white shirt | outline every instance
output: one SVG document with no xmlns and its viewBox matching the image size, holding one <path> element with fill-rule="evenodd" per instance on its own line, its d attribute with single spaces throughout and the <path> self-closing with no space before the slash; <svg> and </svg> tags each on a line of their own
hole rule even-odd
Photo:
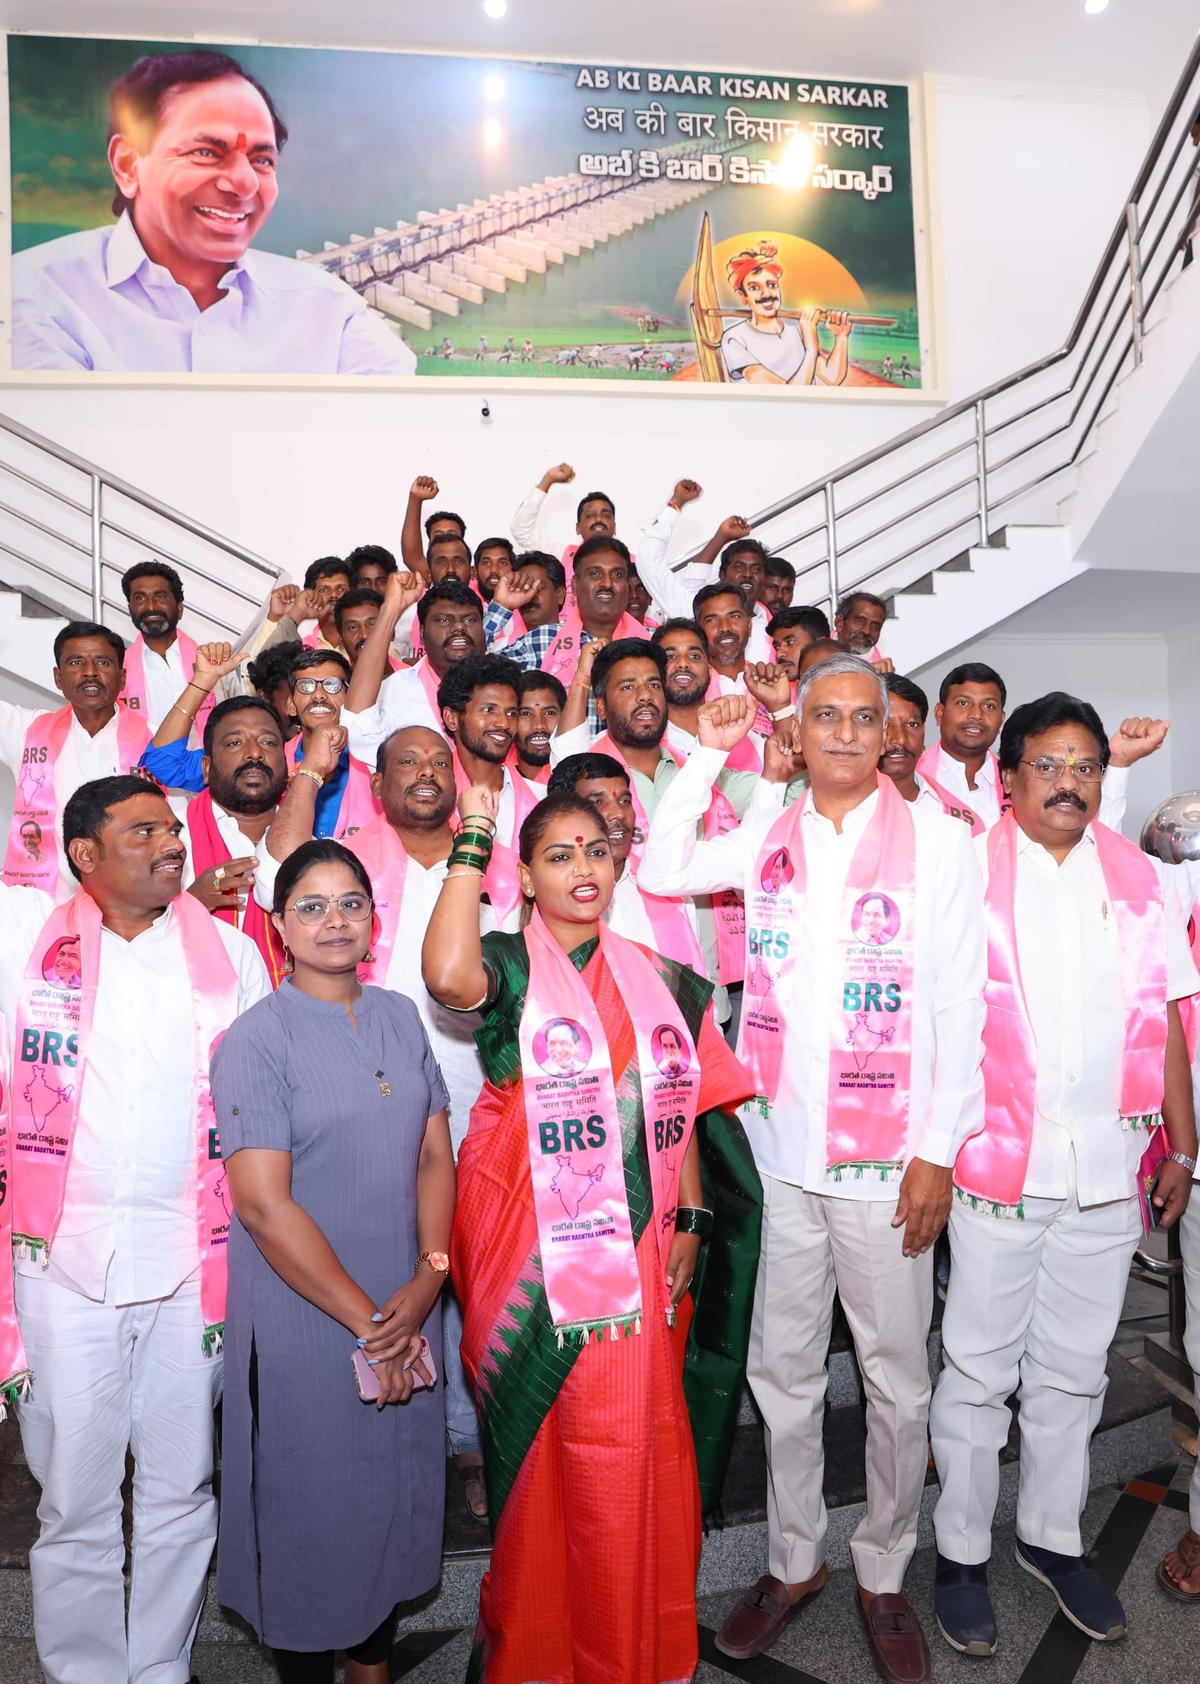
<svg viewBox="0 0 1200 1684">
<path fill-rule="evenodd" d="M 666 504 L 642 534 L 637 563 L 639 575 L 652 596 L 663 619 L 676 618 L 694 619 L 693 600 L 699 587 L 688 580 L 682 571 L 677 573 L 667 565 L 665 557 L 681 511 Z M 746 660 L 753 662 L 774 662 L 774 649 L 766 630 L 770 617 L 761 603 L 756 602 L 753 607 L 751 628 L 746 650 Z M 707 583 L 720 581 L 720 557 L 710 567 Z"/>
<path fill-rule="evenodd" d="M 787 319 L 780 321 L 781 332 L 777 334 L 756 328 L 747 320 L 723 331 L 722 348 L 731 380 L 735 382 L 744 380 L 746 368 L 759 365 L 776 374 L 783 381 L 791 381 L 803 366 L 806 355 L 803 338 L 797 323 Z"/>
<path fill-rule="evenodd" d="M 969 788 L 964 763 L 947 754 L 939 741 L 935 746 L 935 762 L 931 776 L 950 794 L 956 797 L 990 829 L 1000 819 L 1003 792 L 998 776 L 997 763 L 989 752 L 978 774 L 978 788 Z M 1113 767 L 1105 773 L 1098 819 L 1110 829 L 1120 831 L 1125 815 L 1129 768 Z"/>
<path fill-rule="evenodd" d="M 986 950 L 982 899 L 967 828 L 914 805 L 915 894 L 909 1136 L 906 1154 L 943 1166 L 952 1165 L 963 1140 L 982 1125 L 981 1041 Z M 826 1177 L 826 1136 L 831 1028 L 828 1009 L 841 947 L 836 935 L 847 873 L 862 833 L 879 800 L 874 793 L 845 817 L 841 834 L 808 803 L 802 819 L 807 878 L 804 925 L 795 931 L 794 961 L 784 976 L 784 1044 L 778 1093 L 767 1121 L 755 1106 L 744 1108 L 743 1119 L 761 1173 L 811 1191 L 849 1198 L 895 1200 L 899 1183 Z M 755 863 L 784 802 L 784 786 L 763 784 L 739 830 L 713 841 L 695 841 L 695 824 L 724 758 L 720 751 L 699 746 L 660 801 L 640 871 L 641 886 L 651 892 L 703 893 L 734 886 L 753 896 Z"/>
<path fill-rule="evenodd" d="M 98 985 L 85 1069 L 77 1074 L 83 1085 L 61 1219 L 47 1268 L 25 1259 L 17 1272 L 49 1279 L 88 1298 L 101 1302 L 109 1289 L 116 1305 L 166 1298 L 199 1267 L 195 1185 L 196 1146 L 192 1096 L 195 1059 L 192 1000 L 178 920 L 169 907 L 151 927 L 130 941 L 102 928 Z M 53 902 L 39 890 L 0 885 L 0 1005 L 13 1038 L 22 979 Z M 215 927 L 237 973 L 239 1014 L 271 991 L 258 948 L 239 932 L 216 920 Z"/>
<path fill-rule="evenodd" d="M 62 841 L 62 815 L 69 797 L 84 783 L 121 773 L 118 733 L 118 717 L 115 712 L 113 718 L 93 737 L 72 717 L 63 749 L 54 762 L 52 772 L 56 804 L 55 829 L 58 851 L 59 872 L 58 901 L 69 899 L 79 885 L 71 873 Z M 0 761 L 9 767 L 19 782 L 22 775 L 22 758 L 26 731 L 43 712 L 0 701 Z M 42 768 L 25 768 L 25 775 L 39 777 Z"/>
<path fill-rule="evenodd" d="M 343 706 L 340 723 L 347 729 L 349 746 L 352 755 L 374 770 L 379 747 L 394 731 L 411 726 L 427 727 L 444 737 L 446 733 L 440 716 L 428 697 L 419 675 L 419 668 L 414 666 L 395 671 L 383 679 L 375 703 L 369 708 L 356 713 Z"/>
<path fill-rule="evenodd" d="M 143 642 L 142 654 L 146 689 L 146 707 L 143 717 L 152 734 L 156 732 L 167 714 L 178 700 L 191 677 L 191 672 L 184 673 L 178 638 L 169 647 L 164 657 Z"/>
<path fill-rule="evenodd" d="M 224 373 L 396 375 L 415 372 L 416 355 L 366 304 L 352 288 L 316 264 L 261 251 L 248 251 L 221 279 L 222 299 L 203 311 L 166 268 L 150 261 L 126 212 L 115 225 L 63 236 L 14 256 L 12 366 L 17 369 Z"/>
<path fill-rule="evenodd" d="M 630 940 L 638 942 L 654 951 L 658 951 L 658 939 L 634 874 L 627 863 L 622 875 L 616 880 L 614 894 L 603 920 L 614 932 Z M 695 904 L 688 898 L 681 898 L 680 903 L 693 930 L 697 931 L 697 918 Z"/>
<path fill-rule="evenodd" d="M 1034 1126 L 1024 1191 L 1028 1196 L 1067 1198 L 1073 1178 L 1081 1206 L 1133 1196 L 1137 1166 L 1146 1146 L 1145 1134 L 1120 1128 L 1119 1109 L 1124 1012 L 1118 934 L 1091 828 L 1061 864 L 1022 831 L 1018 839 L 1014 915 L 1020 977 L 1034 1037 L 1037 1068 Z M 1154 860 L 1165 890 L 1168 1000 L 1183 997 L 1200 988 L 1186 938 L 1186 919 L 1164 865 Z M 975 852 L 985 884 L 988 877 L 986 835 L 975 840 Z"/>
</svg>

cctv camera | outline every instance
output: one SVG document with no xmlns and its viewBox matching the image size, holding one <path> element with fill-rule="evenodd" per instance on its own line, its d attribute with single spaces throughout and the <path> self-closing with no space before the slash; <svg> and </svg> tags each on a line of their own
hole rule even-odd
<svg viewBox="0 0 1200 1684">
<path fill-rule="evenodd" d="M 481 417 L 485 420 L 491 419 L 491 410 L 488 398 L 484 398 L 481 407 Z"/>
</svg>

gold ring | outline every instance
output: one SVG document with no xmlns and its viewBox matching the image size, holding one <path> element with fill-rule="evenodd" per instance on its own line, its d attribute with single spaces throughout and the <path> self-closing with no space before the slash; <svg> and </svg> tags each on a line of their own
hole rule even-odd
<svg viewBox="0 0 1200 1684">
<path fill-rule="evenodd" d="M 226 869 L 223 865 L 214 868 L 213 875 L 214 885 L 219 887 L 223 881 L 226 875 Z"/>
</svg>

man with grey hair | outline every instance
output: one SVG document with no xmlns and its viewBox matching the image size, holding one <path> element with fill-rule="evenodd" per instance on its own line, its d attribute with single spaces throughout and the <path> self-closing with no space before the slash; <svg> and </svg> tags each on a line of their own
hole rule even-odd
<svg viewBox="0 0 1200 1684">
<path fill-rule="evenodd" d="M 826 1585 L 822 1426 L 834 1292 L 846 1311 L 867 1396 L 867 1511 L 851 1542 L 860 1610 L 880 1675 L 913 1684 L 929 1679 L 929 1649 L 901 1585 L 913 1552 L 927 1463 L 926 1424 L 930 1387 L 926 1346 L 933 1300 L 931 1245 L 947 1219 L 957 1148 L 983 1122 L 980 1059 L 986 954 L 982 894 L 965 827 L 906 801 L 878 769 L 889 699 L 877 669 L 847 652 L 818 663 L 798 685 L 793 747 L 802 754 L 811 783 L 805 800 L 784 807 L 788 756 L 770 753 L 759 790 L 739 831 L 711 840 L 696 840 L 713 780 L 753 722 L 754 702 L 731 694 L 700 709 L 698 746 L 665 795 L 653 821 L 638 880 L 647 891 L 691 894 L 741 888 L 746 902 L 747 966 L 740 1050 L 758 1095 L 742 1112 L 765 1189 L 762 1244 L 747 1374 L 767 1426 L 769 1572 L 738 1602 L 717 1638 L 721 1652 L 745 1659 L 771 1646 L 791 1618 Z M 867 909 L 886 910 L 874 941 L 859 938 Z"/>
</svg>

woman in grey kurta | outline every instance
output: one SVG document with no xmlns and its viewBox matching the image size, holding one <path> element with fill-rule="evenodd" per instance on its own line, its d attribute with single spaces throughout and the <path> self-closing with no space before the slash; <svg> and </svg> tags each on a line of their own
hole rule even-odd
<svg viewBox="0 0 1200 1684">
<path fill-rule="evenodd" d="M 231 1224 L 217 1594 L 275 1649 L 282 1679 L 333 1678 L 333 1650 L 352 1650 L 352 1680 L 384 1679 L 395 1605 L 429 1590 L 439 1577 L 443 1522 L 444 1408 L 440 1385 L 383 1408 L 360 1402 L 352 1367 L 356 1337 L 367 1341 L 367 1355 L 421 1328 L 441 1366 L 439 1288 L 454 1198 L 445 1089 L 414 1004 L 402 995 L 357 984 L 356 972 L 371 931 L 369 886 L 361 867 L 338 843 L 313 841 L 294 853 L 278 873 L 275 916 L 293 958 L 293 976 L 232 1025 L 213 1058 L 212 1091 L 237 1217 Z M 377 1367 L 386 1395 L 409 1391 L 412 1344 Z"/>
</svg>

